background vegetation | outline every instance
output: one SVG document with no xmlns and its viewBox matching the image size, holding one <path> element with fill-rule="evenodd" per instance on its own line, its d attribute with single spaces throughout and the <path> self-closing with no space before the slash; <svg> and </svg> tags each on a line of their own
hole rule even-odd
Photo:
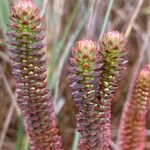
<svg viewBox="0 0 150 150">
<path fill-rule="evenodd" d="M 68 56 L 69 58 L 71 48 L 78 39 L 89 38 L 96 41 L 101 39 L 105 30 L 117 30 L 124 33 L 128 40 L 127 48 L 130 50 L 128 55 L 129 61 L 127 68 L 125 77 L 119 86 L 119 89 L 114 98 L 112 109 L 112 141 L 111 146 L 113 150 L 117 149 L 115 142 L 121 113 L 124 103 L 130 96 L 130 94 L 137 70 L 150 61 L 150 1 L 148 0 L 80 0 L 36 0 L 37 6 L 38 4 L 41 10 L 41 16 L 44 16 L 46 24 L 46 39 L 47 45 L 46 49 L 47 53 L 47 62 L 48 82 L 53 97 L 55 109 L 58 115 L 58 120 L 65 145 L 65 150 L 70 150 L 72 146 L 73 141 L 76 142 L 74 138 L 75 128 L 75 116 L 76 110 L 72 98 L 67 77 L 68 73 Z M 10 61 L 8 57 L 6 38 L 5 34 L 7 30 L 7 26 L 9 18 L 10 5 L 14 3 L 14 0 L 0 0 L 0 150 L 28 150 L 28 138 L 25 134 L 22 124 L 22 119 L 20 115 L 20 111 L 17 106 L 15 101 L 16 97 L 15 90 L 15 81 L 11 72 Z M 150 150 L 149 134 L 150 136 L 150 117 L 148 114 L 147 119 L 147 130 L 146 135 L 147 137 L 146 148 Z M 76 143 L 74 143 L 74 150 L 76 147 Z"/>
</svg>

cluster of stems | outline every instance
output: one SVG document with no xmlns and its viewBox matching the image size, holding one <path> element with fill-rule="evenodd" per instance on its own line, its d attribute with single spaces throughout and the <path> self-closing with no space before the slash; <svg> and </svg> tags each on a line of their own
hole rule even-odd
<svg viewBox="0 0 150 150">
<path fill-rule="evenodd" d="M 78 41 L 72 51 L 73 57 L 69 59 L 71 64 L 70 71 L 70 77 L 72 93 L 75 102 L 78 109 L 77 118 L 77 130 L 81 135 L 81 139 L 79 143 L 79 149 L 85 150 L 89 150 L 93 149 L 98 150 L 110 150 L 110 139 L 111 133 L 110 135 L 111 128 L 110 130 L 111 125 L 110 121 L 111 117 L 111 103 L 113 95 L 117 87 L 118 81 L 120 80 L 123 73 L 122 72 L 125 68 L 126 61 L 125 56 L 127 52 L 125 49 L 125 41 L 123 35 L 116 31 L 111 31 L 106 33 L 100 46 L 96 43 L 89 40 Z"/>
<path fill-rule="evenodd" d="M 118 144 L 119 150 L 144 150 L 145 146 L 145 132 L 146 114 L 148 109 L 147 109 L 150 97 L 150 65 L 146 65 L 139 73 L 136 78 L 132 92 L 132 94 L 131 98 L 127 101 L 123 110 L 122 116 L 121 118 L 120 129 L 119 133 Z"/>
<path fill-rule="evenodd" d="M 43 24 L 43 20 L 40 16 L 39 11 L 33 1 L 29 0 L 17 0 L 16 5 L 12 6 L 11 11 L 9 29 L 7 33 L 8 37 L 8 43 L 10 46 L 9 50 L 10 52 L 10 58 L 12 62 L 13 72 L 16 79 L 17 87 L 17 94 L 18 96 L 17 101 L 19 106 L 22 111 L 22 113 L 24 120 L 24 124 L 27 132 L 30 138 L 30 144 L 32 150 L 62 150 L 62 143 L 61 138 L 59 134 L 59 130 L 57 127 L 55 114 L 51 99 L 48 92 L 49 92 L 48 87 L 47 89 L 45 62 L 46 61 L 45 56 L 45 52 L 43 49 L 45 45 L 43 41 L 45 36 L 44 34 L 45 28 Z"/>
</svg>

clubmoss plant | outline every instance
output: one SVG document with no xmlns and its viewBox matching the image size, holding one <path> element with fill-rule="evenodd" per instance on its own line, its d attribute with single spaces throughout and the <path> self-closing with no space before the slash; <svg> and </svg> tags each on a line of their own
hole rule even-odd
<svg viewBox="0 0 150 150">
<path fill-rule="evenodd" d="M 45 28 L 43 24 L 43 20 L 39 14 L 39 9 L 35 5 L 33 1 L 29 0 L 17 0 L 16 4 L 11 7 L 11 11 L 9 29 L 7 33 L 8 37 L 8 42 L 10 46 L 9 50 L 10 52 L 10 58 L 12 62 L 13 72 L 16 79 L 17 85 L 17 91 L 18 99 L 17 97 L 18 104 L 21 108 L 24 120 L 24 124 L 27 132 L 30 138 L 31 150 L 61 150 L 62 148 L 61 138 L 59 135 L 59 129 L 57 128 L 55 114 L 51 99 L 48 93 L 46 78 L 46 70 L 44 65 L 45 63 L 45 53 L 43 49 L 45 45 L 43 41 L 45 36 L 44 34 Z"/>
<path fill-rule="evenodd" d="M 84 40 L 77 42 L 76 46 L 73 48 L 72 52 L 73 58 L 70 59 L 71 66 L 70 69 L 71 74 L 70 77 L 72 85 L 71 86 L 73 92 L 72 94 L 78 109 L 77 120 L 77 129 L 81 135 L 81 139 L 79 143 L 79 149 L 87 150 L 91 149 L 100 150 L 110 150 L 110 129 L 111 107 L 111 103 L 113 95 L 116 89 L 118 84 L 117 82 L 120 80 L 123 73 L 121 72 L 125 69 L 125 65 L 127 61 L 125 58 L 127 52 L 125 49 L 125 40 L 122 34 L 116 31 L 110 31 L 104 35 L 99 51 L 97 44 L 89 40 Z"/>
<path fill-rule="evenodd" d="M 119 135 L 118 144 L 119 150 L 144 150 L 145 146 L 145 130 L 146 116 L 149 98 L 150 98 L 150 65 L 146 65 L 139 73 L 137 76 L 137 80 L 136 78 L 133 89 L 131 98 L 126 102 L 122 115 L 121 119 Z"/>
<path fill-rule="evenodd" d="M 100 113 L 101 117 L 99 124 L 100 127 L 99 134 L 100 139 L 99 140 L 100 146 L 98 150 L 106 150 L 110 149 L 110 145 L 111 133 L 110 135 L 111 129 L 110 130 L 111 124 L 111 104 L 115 90 L 116 90 L 118 83 L 118 82 L 123 74 L 122 72 L 125 68 L 125 65 L 127 61 L 125 57 L 127 51 L 125 48 L 125 44 L 126 44 L 124 36 L 120 33 L 116 31 L 112 31 L 105 33 L 102 42 L 100 46 L 100 52 L 102 59 L 101 58 L 102 63 L 101 74 L 99 81 L 99 86 L 100 90 L 98 96 L 98 104 L 97 111 Z"/>
<path fill-rule="evenodd" d="M 72 50 L 72 53 L 73 57 L 69 59 L 71 64 L 70 71 L 70 77 L 72 93 L 75 103 L 78 109 L 77 118 L 77 131 L 81 134 L 81 138 L 79 144 L 79 149 L 84 150 L 95 149 L 95 150 L 99 147 L 98 126 L 98 120 L 100 115 L 98 114 L 96 110 L 95 110 L 97 105 L 96 104 L 97 100 L 96 93 L 97 93 L 99 89 L 98 84 L 98 79 L 100 74 L 100 70 L 99 70 L 101 66 L 99 62 L 98 61 L 99 59 L 98 48 L 96 43 L 89 40 L 81 40 L 83 41 L 78 41 L 75 46 Z"/>
</svg>

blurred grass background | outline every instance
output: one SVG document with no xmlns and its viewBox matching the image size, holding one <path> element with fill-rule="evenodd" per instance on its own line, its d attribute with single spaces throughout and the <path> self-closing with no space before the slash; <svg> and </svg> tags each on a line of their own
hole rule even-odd
<svg viewBox="0 0 150 150">
<path fill-rule="evenodd" d="M 118 127 L 124 102 L 129 98 L 135 77 L 136 73 L 144 64 L 149 62 L 150 58 L 150 0 L 80 0 L 35 0 L 35 1 L 41 10 L 41 16 L 45 17 L 46 31 L 46 41 L 47 45 L 46 49 L 47 53 L 47 69 L 49 86 L 53 97 L 55 109 L 58 115 L 58 121 L 63 139 L 65 150 L 71 150 L 73 145 L 75 150 L 78 134 L 74 139 L 76 122 L 75 121 L 76 108 L 73 102 L 67 78 L 68 72 L 67 68 L 69 64 L 68 59 L 70 55 L 70 51 L 76 41 L 85 38 L 91 38 L 92 40 L 99 41 L 101 40 L 104 32 L 110 30 L 117 30 L 124 33 L 128 41 L 127 47 L 129 50 L 128 58 L 130 59 L 125 73 L 125 77 L 119 85 L 119 89 L 114 98 L 112 108 L 112 141 L 111 146 L 112 150 L 116 150 L 117 148 L 115 144 Z M 9 19 L 9 13 L 11 5 L 16 1 L 14 0 L 0 0 L 0 150 L 29 150 L 28 139 L 23 128 L 21 115 L 15 101 L 16 97 L 15 90 L 15 81 L 11 72 L 10 62 L 8 55 L 5 32 L 7 31 L 7 26 Z M 147 120 L 147 130 L 146 135 L 147 137 L 146 148 L 150 150 L 150 139 L 148 138 L 150 134 L 149 130 L 150 126 L 150 116 L 148 113 Z"/>
</svg>

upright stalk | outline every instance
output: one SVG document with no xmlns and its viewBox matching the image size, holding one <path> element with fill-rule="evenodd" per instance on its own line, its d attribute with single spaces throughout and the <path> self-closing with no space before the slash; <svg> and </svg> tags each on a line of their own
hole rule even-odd
<svg viewBox="0 0 150 150">
<path fill-rule="evenodd" d="M 12 62 L 13 72 L 16 80 L 17 86 L 17 101 L 19 106 L 22 111 L 22 113 L 26 130 L 30 138 L 31 150 L 62 150 L 62 145 L 61 138 L 59 135 L 59 130 L 57 127 L 55 114 L 51 99 L 48 93 L 49 91 L 47 87 L 46 77 L 45 60 L 46 62 L 45 56 L 45 52 L 43 49 L 45 45 L 43 41 L 45 36 L 44 32 L 45 28 L 43 24 L 43 18 L 41 18 L 39 14 L 39 9 L 35 5 L 33 1 L 29 0 L 17 0 L 16 5 L 12 6 L 11 11 L 9 29 L 7 33 L 8 38 L 8 42 L 10 46 L 9 50 L 10 52 L 10 58 Z"/>
<path fill-rule="evenodd" d="M 99 146 L 98 128 L 99 128 L 97 123 L 99 118 L 99 115 L 96 110 L 96 104 L 97 100 L 96 93 L 97 93 L 99 89 L 98 84 L 98 80 L 100 73 L 99 69 L 101 66 L 99 62 L 98 61 L 99 59 L 98 48 L 96 43 L 89 40 L 82 40 L 77 42 L 75 46 L 72 50 L 72 53 L 73 57 L 69 59 L 71 64 L 70 69 L 70 77 L 72 93 L 74 100 L 78 110 L 77 115 L 77 130 L 81 135 L 78 148 L 81 150 L 89 150 L 94 149 L 96 150 Z"/>
<path fill-rule="evenodd" d="M 125 104 L 122 115 L 121 120 L 119 131 L 119 135 L 118 144 L 119 150 L 132 150 L 144 150 L 145 146 L 145 132 L 146 116 L 148 108 L 148 102 L 150 98 L 150 65 L 146 65 L 139 73 L 136 78 L 132 92 L 132 96 L 131 97 Z"/>
<path fill-rule="evenodd" d="M 127 51 L 125 48 L 125 40 L 123 34 L 120 33 L 116 31 L 111 31 L 103 35 L 104 36 L 102 42 L 100 46 L 100 52 L 102 59 L 99 61 L 102 61 L 101 75 L 99 80 L 99 84 L 100 90 L 97 97 L 98 97 L 98 105 L 97 110 L 101 116 L 101 118 L 99 124 L 100 129 L 99 130 L 99 137 L 101 137 L 99 140 L 100 146 L 98 150 L 108 150 L 110 149 L 111 129 L 111 105 L 114 94 L 117 88 L 118 83 L 120 80 L 123 74 L 123 70 L 125 69 L 125 65 L 127 61 L 125 57 Z"/>
</svg>

